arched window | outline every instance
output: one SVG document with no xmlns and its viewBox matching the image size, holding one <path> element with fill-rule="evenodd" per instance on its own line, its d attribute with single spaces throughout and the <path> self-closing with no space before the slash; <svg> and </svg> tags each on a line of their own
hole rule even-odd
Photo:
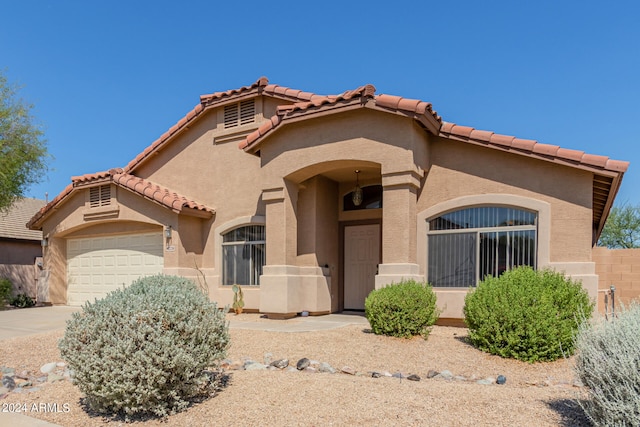
<svg viewBox="0 0 640 427">
<path fill-rule="evenodd" d="M 262 225 L 250 225 L 234 229 L 223 235 L 223 285 L 259 285 L 259 280 L 265 261 L 265 227 Z"/>
<path fill-rule="evenodd" d="M 362 202 L 357 207 L 353 202 L 353 192 L 346 194 L 343 198 L 343 210 L 346 211 L 369 209 L 377 209 L 382 208 L 382 185 L 372 185 L 368 186 L 362 187 Z"/>
<path fill-rule="evenodd" d="M 435 287 L 463 287 L 474 286 L 486 276 L 498 276 L 505 271 L 524 264 L 536 268 L 537 238 L 537 213 L 517 208 L 496 206 L 481 206 L 452 211 L 429 220 L 428 243 L 428 282 Z"/>
</svg>

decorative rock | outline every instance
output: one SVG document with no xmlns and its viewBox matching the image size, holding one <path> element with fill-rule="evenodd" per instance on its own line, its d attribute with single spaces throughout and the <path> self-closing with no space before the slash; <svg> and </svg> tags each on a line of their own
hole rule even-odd
<svg viewBox="0 0 640 427">
<path fill-rule="evenodd" d="M 342 372 L 349 375 L 356 375 L 356 370 L 348 366 L 345 366 L 341 368 L 341 372 Z"/>
<path fill-rule="evenodd" d="M 251 363 L 245 364 L 245 370 L 248 371 L 252 371 L 265 370 L 267 369 L 267 365 L 262 364 L 255 362 L 253 363 Z"/>
<path fill-rule="evenodd" d="M 273 357 L 273 354 L 271 353 L 265 353 L 264 356 L 264 364 L 266 365 L 270 365 L 272 361 Z"/>
<path fill-rule="evenodd" d="M 278 359 L 278 360 L 271 362 L 271 364 L 270 365 L 276 368 L 281 369 L 287 368 L 289 365 L 289 360 L 287 359 Z"/>
<path fill-rule="evenodd" d="M 23 379 L 25 380 L 29 379 L 29 372 L 26 370 L 24 370 L 14 376 L 17 378 Z"/>
<path fill-rule="evenodd" d="M 496 383 L 500 385 L 505 384 L 506 382 L 506 377 L 502 375 L 498 375 L 497 380 L 496 378 Z"/>
<path fill-rule="evenodd" d="M 427 374 L 427 378 L 430 379 L 435 377 L 440 374 L 439 373 L 439 372 L 434 370 L 429 370 Z"/>
<path fill-rule="evenodd" d="M 319 372 L 324 373 L 329 373 L 334 374 L 336 371 L 332 366 L 325 362 L 322 362 L 319 367 L 318 370 Z"/>
<path fill-rule="evenodd" d="M 16 386 L 16 384 L 12 376 L 3 376 L 1 382 L 2 386 L 10 391 L 11 390 L 13 390 Z"/>
<path fill-rule="evenodd" d="M 297 363 L 296 367 L 298 370 L 302 370 L 310 366 L 310 360 L 307 358 L 301 358 Z"/>
<path fill-rule="evenodd" d="M 391 375 L 393 376 L 391 377 L 396 378 L 401 378 L 399 379 L 405 378 L 402 373 L 398 372 L 395 373 Z"/>
<path fill-rule="evenodd" d="M 294 372 L 296 373 L 299 372 L 298 369 L 292 366 L 288 366 L 290 367 L 286 368 L 285 372 L 291 373 Z"/>
<path fill-rule="evenodd" d="M 309 373 L 314 373 L 318 372 L 316 368 L 311 366 L 309 366 L 302 370 L 302 372 Z"/>
<path fill-rule="evenodd" d="M 13 376 L 15 372 L 15 370 L 14 368 L 6 367 L 2 366 L 4 367 L 0 367 L 0 372 L 1 372 L 3 376 Z"/>
<path fill-rule="evenodd" d="M 57 363 L 56 362 L 52 362 L 44 365 L 40 368 L 40 372 L 46 374 L 47 374 L 53 371 L 56 367 Z"/>
<path fill-rule="evenodd" d="M 483 385 L 490 385 L 494 382 L 488 379 L 481 379 L 475 382 L 478 384 Z"/>
<path fill-rule="evenodd" d="M 459 375 L 454 377 L 454 380 L 459 381 L 467 381 L 467 378 L 463 376 L 462 376 Z"/>
<path fill-rule="evenodd" d="M 65 367 L 66 365 L 66 363 L 64 362 L 57 362 L 56 365 L 58 367 Z"/>
<path fill-rule="evenodd" d="M 407 380 L 414 381 L 419 381 L 422 379 L 416 374 L 412 374 L 407 377 Z"/>
<path fill-rule="evenodd" d="M 383 375 L 381 373 L 373 371 L 372 373 L 371 371 L 371 377 L 374 378 L 379 378 Z"/>
<path fill-rule="evenodd" d="M 450 380 L 453 379 L 453 375 L 449 370 L 445 370 L 441 372 L 434 378 L 442 378 L 446 380 Z"/>
<path fill-rule="evenodd" d="M 64 377 L 55 373 L 50 373 L 47 378 L 47 382 L 51 383 L 64 380 Z"/>
</svg>

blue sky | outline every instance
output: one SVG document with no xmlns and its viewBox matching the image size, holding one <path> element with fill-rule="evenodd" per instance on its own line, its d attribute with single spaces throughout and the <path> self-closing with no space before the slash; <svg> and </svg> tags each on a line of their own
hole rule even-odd
<svg viewBox="0 0 640 427">
<path fill-rule="evenodd" d="M 630 161 L 617 201 L 640 205 L 640 158 L 636 130 L 640 117 L 640 9 L 638 2 L 552 1 L 519 2 L 507 1 L 450 1 L 436 2 L 342 1 L 304 2 L 128 1 L 4 0 L 0 30 L 0 66 L 10 81 L 23 86 L 20 95 L 35 106 L 33 113 L 44 128 L 53 159 L 43 183 L 32 187 L 27 196 L 51 199 L 69 184 L 71 176 L 122 167 L 199 103 L 199 95 L 249 85 L 264 75 L 272 83 L 321 94 L 335 94 L 371 82 L 379 92 L 428 101 L 446 121 Z"/>
</svg>

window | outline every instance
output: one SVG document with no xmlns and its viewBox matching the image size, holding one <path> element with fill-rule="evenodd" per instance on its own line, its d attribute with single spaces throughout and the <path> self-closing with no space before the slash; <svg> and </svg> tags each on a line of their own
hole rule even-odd
<svg viewBox="0 0 640 427">
<path fill-rule="evenodd" d="M 428 244 L 428 282 L 435 287 L 463 287 L 474 286 L 486 276 L 498 276 L 503 272 L 517 266 L 527 265 L 536 268 L 537 238 L 537 213 L 515 208 L 494 206 L 484 206 L 462 209 L 444 214 L 429 221 Z"/>
<path fill-rule="evenodd" d="M 91 187 L 89 190 L 90 207 L 93 208 L 104 206 L 107 206 L 111 204 L 111 198 L 110 185 L 101 185 L 103 186 Z"/>
<path fill-rule="evenodd" d="M 224 128 L 228 129 L 255 122 L 255 101 L 252 99 L 225 106 L 224 109 Z"/>
<path fill-rule="evenodd" d="M 369 186 L 366 186 L 362 188 L 363 195 L 361 204 L 357 206 L 353 203 L 353 192 L 350 192 L 343 197 L 343 207 L 344 211 L 368 209 L 375 209 L 382 208 L 382 185 L 373 185 Z"/>
<path fill-rule="evenodd" d="M 265 261 L 265 227 L 262 225 L 250 225 L 234 229 L 223 236 L 223 285 L 259 285 L 259 280 Z"/>
</svg>

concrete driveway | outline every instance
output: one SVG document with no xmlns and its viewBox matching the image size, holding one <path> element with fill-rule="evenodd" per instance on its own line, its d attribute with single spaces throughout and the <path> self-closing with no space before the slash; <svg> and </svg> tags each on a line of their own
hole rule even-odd
<svg viewBox="0 0 640 427">
<path fill-rule="evenodd" d="M 24 309 L 15 309 L 0 311 L 0 340 L 16 337 L 25 336 L 42 333 L 65 328 L 67 320 L 71 318 L 72 313 L 80 310 L 80 307 L 58 306 L 51 306 L 47 307 L 36 307 Z"/>
</svg>

